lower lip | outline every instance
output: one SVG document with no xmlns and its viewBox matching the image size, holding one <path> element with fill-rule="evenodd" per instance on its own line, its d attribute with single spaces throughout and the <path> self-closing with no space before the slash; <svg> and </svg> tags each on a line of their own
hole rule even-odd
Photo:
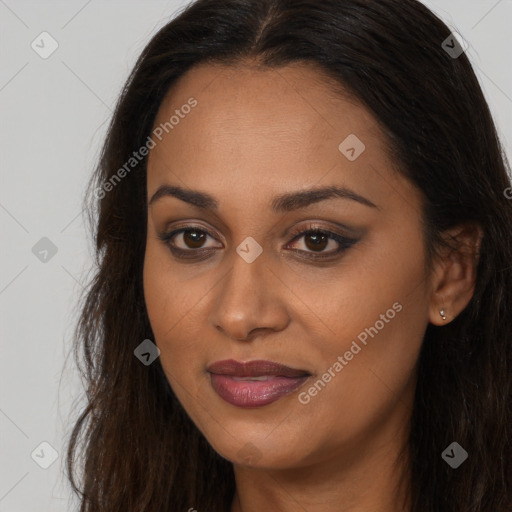
<svg viewBox="0 0 512 512">
<path fill-rule="evenodd" d="M 210 374 L 212 386 L 216 393 L 227 402 L 235 406 L 245 408 L 252 408 L 267 405 L 296 390 L 308 379 L 308 375 L 298 378 L 292 378 L 277 376 L 269 376 L 268 380 L 263 381 L 249 380 L 236 380 L 231 376 L 214 374 Z"/>
</svg>

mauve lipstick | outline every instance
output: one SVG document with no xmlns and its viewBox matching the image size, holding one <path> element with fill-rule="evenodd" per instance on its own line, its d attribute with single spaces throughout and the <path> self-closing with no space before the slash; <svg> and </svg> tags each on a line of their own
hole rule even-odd
<svg viewBox="0 0 512 512">
<path fill-rule="evenodd" d="M 292 368 L 271 361 L 259 360 L 250 361 L 245 363 L 230 359 L 216 362 L 210 365 L 207 369 L 211 376 L 211 384 L 216 393 L 227 402 L 233 405 L 244 408 L 252 408 L 267 405 L 294 391 L 304 383 L 310 375 L 307 371 Z"/>
</svg>

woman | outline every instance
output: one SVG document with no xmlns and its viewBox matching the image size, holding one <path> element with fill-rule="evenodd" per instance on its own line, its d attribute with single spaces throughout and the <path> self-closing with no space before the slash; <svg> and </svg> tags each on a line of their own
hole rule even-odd
<svg viewBox="0 0 512 512">
<path fill-rule="evenodd" d="M 69 445 L 68 470 L 74 489 L 82 494 L 80 511 L 312 511 L 504 512 L 512 510 L 511 475 L 512 207 L 508 169 L 489 110 L 460 40 L 422 4 L 414 0 L 282 1 L 278 0 L 197 0 L 157 33 L 142 53 L 120 97 L 88 198 L 89 208 L 99 205 L 97 221 L 91 212 L 99 267 L 84 302 L 76 343 L 88 387 L 88 405 L 75 426 Z M 72 468 L 81 463 L 83 483 L 77 486 Z M 83 461 L 76 458 L 81 434 L 83 438 Z"/>
</svg>

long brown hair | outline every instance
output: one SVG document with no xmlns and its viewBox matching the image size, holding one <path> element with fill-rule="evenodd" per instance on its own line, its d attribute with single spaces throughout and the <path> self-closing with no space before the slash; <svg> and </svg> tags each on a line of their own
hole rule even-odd
<svg viewBox="0 0 512 512">
<path fill-rule="evenodd" d="M 141 159 L 121 180 L 111 181 L 136 150 L 145 145 L 164 95 L 180 76 L 199 62 L 236 64 L 249 57 L 270 68 L 298 61 L 315 64 L 346 90 L 351 91 L 377 118 L 389 137 L 389 149 L 400 171 L 423 192 L 426 247 L 431 255 L 439 248 L 441 231 L 465 222 L 477 222 L 484 231 L 473 299 L 461 314 L 445 327 L 427 327 L 418 363 L 418 377 L 409 444 L 412 512 L 511 512 L 511 482 L 512 413 L 511 408 L 512 350 L 512 200 L 506 198 L 510 186 L 509 169 L 487 104 L 465 52 L 455 58 L 442 44 L 450 35 L 450 29 L 417 0 L 197 0 L 181 12 L 154 36 L 139 58 L 121 94 L 85 201 L 96 252 L 96 270 L 80 304 L 81 316 L 75 333 L 74 354 L 86 386 L 87 402 L 71 433 L 67 457 L 68 477 L 81 502 L 80 512 L 164 512 L 189 510 L 219 512 L 229 510 L 235 487 L 232 464 L 215 453 L 181 407 L 168 383 L 158 360 L 146 367 L 134 355 L 134 350 L 144 339 L 154 339 L 145 306 L 142 283 L 147 218 L 146 158 Z M 440 455 L 455 440 L 470 454 L 467 461 L 453 470 Z"/>
</svg>

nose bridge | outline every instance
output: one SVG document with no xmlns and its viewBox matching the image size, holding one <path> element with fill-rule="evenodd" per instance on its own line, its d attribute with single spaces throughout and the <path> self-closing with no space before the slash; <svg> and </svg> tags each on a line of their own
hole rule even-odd
<svg viewBox="0 0 512 512">
<path fill-rule="evenodd" d="M 262 249 L 260 255 L 256 255 L 257 248 L 252 241 L 245 240 L 233 249 L 233 253 L 231 256 L 231 271 L 226 275 L 225 280 L 221 288 L 220 299 L 226 307 L 229 303 L 241 312 L 245 310 L 254 312 L 258 311 L 268 291 L 265 285 L 267 281 L 267 277 L 265 273 L 269 272 Z"/>
<path fill-rule="evenodd" d="M 268 262 L 262 246 L 248 236 L 237 246 L 232 248 L 231 263 L 231 269 L 225 276 L 220 284 L 218 293 L 210 314 L 210 320 L 216 328 L 222 330 L 226 335 L 238 339 L 244 339 L 253 329 L 264 328 L 279 329 L 286 324 L 286 313 L 277 296 L 279 290 L 272 283 L 275 278 L 268 266 Z"/>
</svg>

